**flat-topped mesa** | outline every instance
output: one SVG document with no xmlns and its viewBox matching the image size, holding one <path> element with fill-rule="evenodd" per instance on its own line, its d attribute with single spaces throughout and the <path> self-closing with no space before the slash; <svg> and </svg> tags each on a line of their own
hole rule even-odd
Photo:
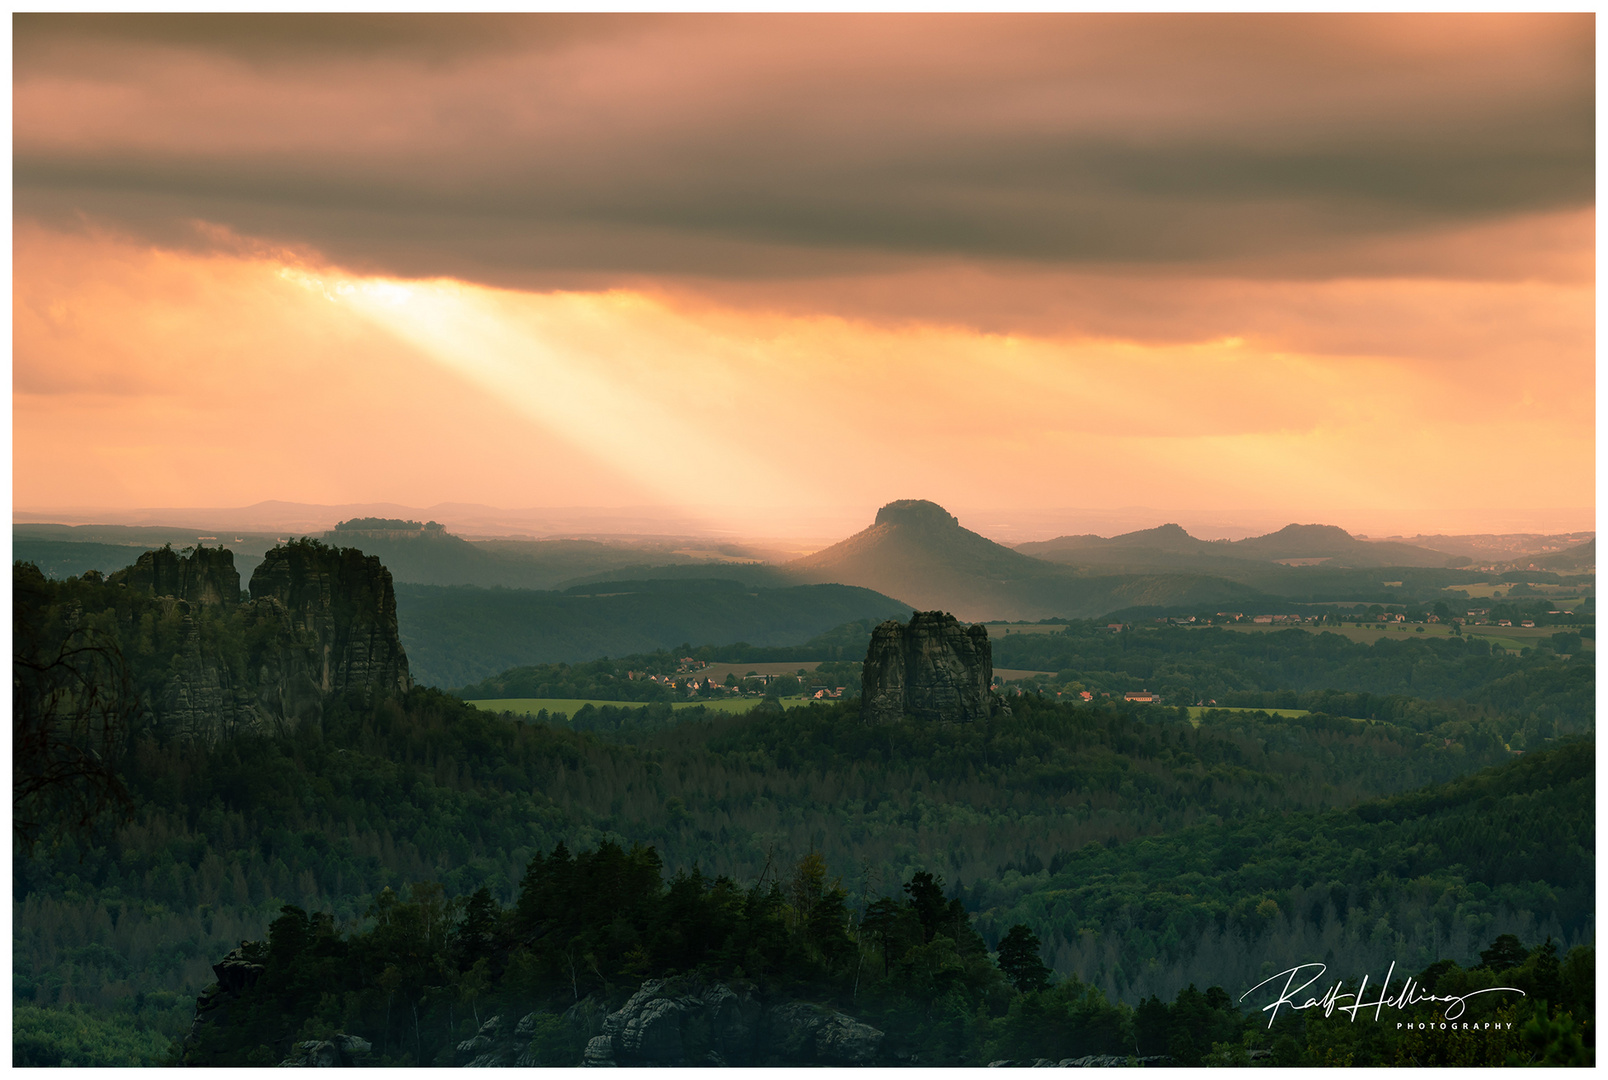
<svg viewBox="0 0 1608 1080">
<path fill-rule="evenodd" d="M 319 654 L 315 657 L 313 675 L 321 692 L 339 692 L 350 688 L 407 691 L 413 684 L 399 637 L 392 576 L 377 557 L 367 556 L 355 548 L 333 548 L 309 539 L 272 548 L 253 574 L 250 585 L 253 601 L 276 600 L 286 611 L 292 630 L 315 637 Z"/>
<path fill-rule="evenodd" d="M 862 680 L 862 719 L 868 723 L 894 722 L 906 717 L 929 721 L 970 722 L 987 719 L 993 709 L 991 648 L 985 627 L 978 625 L 964 626 L 952 615 L 940 611 L 914 612 L 908 625 L 891 619 L 875 627 L 864 665 Z"/>
<path fill-rule="evenodd" d="M 201 607 L 237 604 L 241 598 L 239 574 L 234 565 L 232 552 L 226 549 L 198 546 L 186 554 L 176 553 L 170 545 L 140 554 L 135 564 L 110 575 L 108 584 L 123 584 L 133 590 L 156 596 L 171 596 Z"/>
<path fill-rule="evenodd" d="M 926 500 L 907 499 L 893 501 L 880 508 L 875 519 L 876 525 L 888 524 L 943 529 L 959 529 L 959 520 L 936 503 Z"/>
</svg>

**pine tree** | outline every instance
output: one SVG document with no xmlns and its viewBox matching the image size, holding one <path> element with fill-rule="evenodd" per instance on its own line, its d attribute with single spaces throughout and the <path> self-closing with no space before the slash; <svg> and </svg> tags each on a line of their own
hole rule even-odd
<svg viewBox="0 0 1608 1080">
<path fill-rule="evenodd" d="M 1040 939 L 1024 924 L 1015 924 L 1000 942 L 997 954 L 997 965 L 1019 992 L 1027 993 L 1044 989 L 1049 985 L 1051 973 L 1040 957 Z"/>
</svg>

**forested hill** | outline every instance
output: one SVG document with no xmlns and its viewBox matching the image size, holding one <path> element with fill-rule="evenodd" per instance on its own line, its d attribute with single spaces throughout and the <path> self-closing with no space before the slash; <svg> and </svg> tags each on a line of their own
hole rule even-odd
<svg viewBox="0 0 1608 1080">
<path fill-rule="evenodd" d="M 331 699 L 320 720 L 285 736 L 239 738 L 213 746 L 140 743 L 124 765 L 135 801 L 133 823 L 91 847 L 67 847 L 14 861 L 16 994 L 20 1003 L 61 1008 L 78 1001 L 109 1016 L 138 1006 L 140 1022 L 177 1035 L 218 959 L 242 939 L 261 937 L 283 903 L 359 919 L 381 889 L 434 881 L 459 898 L 483 886 L 508 905 L 529 858 L 563 840 L 577 850 L 607 840 L 655 845 L 665 863 L 752 883 L 772 859 L 795 860 L 814 850 L 841 876 L 852 903 L 924 870 L 942 876 L 990 935 L 1004 929 L 979 887 L 992 881 L 1007 889 L 999 902 L 1018 907 L 1090 843 L 1131 854 L 1180 829 L 1337 807 L 1455 777 L 1506 757 L 1501 718 L 1449 720 L 1425 729 L 1318 716 L 1291 719 L 1257 714 L 1210 714 L 1197 730 L 1174 710 L 1143 706 L 1073 707 L 1027 697 L 1013 700 L 1013 717 L 987 725 L 863 725 L 853 702 L 742 716 L 680 714 L 674 728 L 627 745 L 553 726 L 492 717 L 433 691 L 418 688 L 399 700 Z M 1436 916 L 1444 942 L 1459 918 L 1493 934 L 1562 919 L 1559 894 L 1549 886 L 1521 901 L 1474 893 Z M 1156 967 L 1144 956 L 1107 969 L 1112 997 L 1163 991 L 1213 938 L 1179 938 L 1173 960 Z M 1364 906 L 1371 918 L 1418 943 L 1419 909 Z M 1053 923 L 1038 925 L 1052 963 L 1065 973 L 1074 958 Z"/>
<path fill-rule="evenodd" d="M 539 663 L 574 662 L 688 646 L 742 642 L 759 647 L 797 645 L 850 621 L 909 617 L 910 606 L 867 589 L 833 584 L 767 588 L 708 578 L 688 580 L 611 581 L 605 584 L 576 586 L 565 592 L 396 585 L 399 631 L 415 677 L 422 683 L 443 687 L 464 686 L 514 667 Z"/>
<path fill-rule="evenodd" d="M 1523 993 L 1589 1011 L 1590 950 L 1564 946 L 1591 923 L 1593 747 L 1569 747 L 1453 784 L 1342 811 L 1195 830 L 1135 851 L 1090 844 L 1005 918 L 1026 917 L 1007 933 L 979 935 L 964 899 L 945 895 L 942 878 L 922 869 L 854 902 L 825 860 L 811 852 L 749 882 L 666 866 L 655 849 L 604 842 L 573 853 L 563 843 L 531 855 L 511 906 L 480 889 L 460 907 L 425 885 L 375 899 L 372 928 L 342 933 L 329 918 L 287 906 L 262 941 L 231 954 L 236 968 L 256 967 L 255 982 L 205 1003 L 216 1017 L 184 1045 L 187 1064 L 269 1064 L 306 1032 L 357 1034 L 366 1053 L 394 1064 L 449 1064 L 506 1042 L 505 1056 L 522 1064 L 573 1066 L 597 1054 L 638 1064 L 795 1064 L 804 1061 L 972 1066 L 1049 1044 L 1067 1053 L 1165 1053 L 1175 1064 L 1232 1063 L 1231 1050 L 1278 1037 L 1234 1005 L 1267 972 L 1261 961 L 1343 954 L 1349 978 L 1394 961 L 1448 989 L 1484 986 L 1504 967 Z M 1210 956 L 1195 955 L 1206 996 L 1191 983 L 1131 1010 L 1111 1003 L 1102 958 L 1122 967 L 1169 964 L 1183 940 L 1213 943 Z M 1093 952 L 1094 986 L 1073 977 L 1061 987 L 1068 1010 L 1054 1010 L 1032 923 Z M 1502 934 L 1482 953 L 1486 910 L 1527 903 L 1539 882 L 1561 893 L 1528 937 L 1548 936 L 1534 954 Z M 834 1046 L 793 1035 L 800 998 L 808 1011 L 853 1010 L 832 1020 L 856 1042 Z M 1420 924 L 1448 922 L 1447 953 L 1487 969 L 1472 979 L 1434 943 L 1419 942 Z M 478 1017 L 522 1016 L 523 1037 L 507 1040 L 507 1023 L 479 1025 Z M 1356 1056 L 1380 1049 L 1377 1034 L 1339 1040 Z M 1419 919 L 1410 936 L 1393 933 L 1389 913 L 1403 913 Z M 1480 834 L 1495 830 L 1517 839 L 1513 847 L 1490 845 Z M 454 1003 L 477 1019 L 460 1029 Z M 659 1026 L 664 1008 L 686 1019 Z M 640 1036 L 620 1032 L 628 1015 Z M 671 997 L 656 1010 L 643 999 Z"/>
<path fill-rule="evenodd" d="M 1591 666 L 1553 647 L 1511 657 L 1444 640 L 1357 646 L 1331 635 L 1166 631 L 1108 634 L 1077 625 L 1070 632 L 997 639 L 996 664 L 1039 662 L 1058 679 L 1217 678 L 1246 704 L 1299 703 L 1306 716 L 1181 708 L 1013 691 L 1008 710 L 977 724 L 863 723 L 855 700 L 729 715 L 668 704 L 594 709 L 577 724 L 520 721 L 399 680 L 324 694 L 296 719 L 198 740 L 160 725 L 137 725 L 101 759 L 128 787 L 130 816 L 96 834 L 13 851 L 14 1040 L 30 1062 L 155 1063 L 185 1030 L 216 963 L 242 941 L 269 941 L 263 1019 L 266 1042 L 215 1047 L 219 1060 L 268 1061 L 291 1041 L 353 1028 L 392 1064 L 447 1063 L 491 1008 L 539 1018 L 524 1037 L 549 1063 L 574 1064 L 575 1039 L 652 975 L 706 967 L 709 977 L 757 984 L 769 1010 L 803 994 L 876 1024 L 905 1064 L 975 1064 L 1029 1045 L 1123 1049 L 1134 1041 L 1194 1060 L 1243 1043 L 1225 991 L 1294 950 L 1359 965 L 1473 965 L 1483 946 L 1512 933 L 1528 944 L 1508 958 L 1540 987 L 1589 985 L 1594 846 Z M 111 593 L 124 658 L 156 687 L 194 641 L 277 649 L 278 633 L 241 634 L 212 577 L 180 571 L 180 600 L 94 580 L 47 584 L 32 568 L 17 568 L 21 598 L 16 620 L 69 629 L 76 600 Z M 527 947 L 546 916 L 519 902 L 560 843 L 609 867 L 627 859 L 643 886 L 631 929 L 594 928 L 596 949 L 562 956 Z M 714 590 L 719 616 L 820 614 L 821 649 L 849 649 L 893 601 L 854 589 L 760 590 L 727 584 Z M 687 588 L 646 583 L 554 593 L 556 612 L 630 610 L 682 619 L 701 610 Z M 1039 949 L 1063 983 L 1047 998 L 1001 981 L 990 948 L 1026 963 Z M 532 611 L 518 602 L 463 629 L 490 648 Z M 428 948 L 373 967 L 393 946 L 413 918 L 435 927 Z M 267 612 L 299 610 L 296 589 L 251 601 Z M 1307 1031 L 1289 1063 L 1331 1060 Z M 581 1028 L 559 1019 L 566 983 L 570 1006 L 591 999 Z M 255 652 L 223 650 L 228 672 L 255 670 Z M 158 592 L 169 560 L 152 558 L 139 580 Z M 505 590 L 476 591 L 492 613 Z M 410 1045 L 392 1009 L 413 1020 Z"/>
<path fill-rule="evenodd" d="M 1479 709 L 1527 717 L 1542 736 L 1595 730 L 1595 654 L 1579 652 L 1579 634 L 1567 630 L 1518 655 L 1476 637 L 1404 637 L 1361 644 L 1336 634 L 1300 630 L 1245 633 L 1216 628 L 1153 627 L 1115 633 L 1093 623 L 1079 622 L 1053 633 L 1017 633 L 993 639 L 995 666 L 1057 672 L 1042 682 L 1049 691 L 1118 693 L 1143 688 L 1160 693 L 1169 705 L 1214 700 L 1223 705 L 1314 708 L 1366 718 L 1425 708 L 1427 702 L 1460 701 Z M 1405 699 L 1394 704 L 1357 697 L 1342 702 L 1324 691 Z"/>
<path fill-rule="evenodd" d="M 1593 863 L 1591 745 L 1524 756 L 1494 772 L 1419 794 L 1356 804 L 1356 798 L 1464 775 L 1481 760 L 1450 739 L 1456 727 L 1422 733 L 1334 718 L 1212 714 L 1198 731 L 1169 710 L 1082 708 L 1018 698 L 1010 719 L 989 725 L 863 725 L 845 705 L 691 721 L 637 746 L 610 745 L 584 734 L 487 716 L 426 689 L 395 702 L 333 701 L 322 721 L 291 736 L 141 750 L 130 764 L 139 821 L 103 846 L 16 862 L 16 991 L 21 1011 L 79 1001 L 179 1035 L 214 964 L 243 939 L 265 939 L 283 904 L 333 915 L 325 925 L 356 945 L 388 903 L 439 905 L 443 967 L 428 953 L 398 972 L 405 1017 L 420 1004 L 420 1038 L 402 1040 L 362 967 L 342 965 L 327 978 L 352 992 L 304 998 L 313 1012 L 269 1018 L 280 1033 L 349 1031 L 384 1047 L 394 1063 L 434 1059 L 500 1008 L 521 1016 L 553 995 L 555 1017 L 579 992 L 615 1007 L 647 976 L 687 967 L 673 911 L 649 906 L 632 938 L 601 937 L 584 969 L 521 966 L 511 954 L 467 979 L 479 953 L 446 950 L 478 939 L 464 902 L 484 887 L 480 918 L 516 907 L 530 862 L 563 842 L 578 854 L 608 843 L 654 846 L 653 866 L 688 872 L 668 895 L 725 910 L 759 891 L 777 952 L 714 951 L 710 975 L 738 977 L 847 1008 L 903 1045 L 943 1048 L 930 1063 L 975 1064 L 978 1056 L 1020 1053 L 1000 1044 L 1012 997 L 994 998 L 980 969 L 967 1008 L 994 1018 L 973 1028 L 939 1007 L 948 988 L 975 966 L 960 938 L 932 952 L 932 939 L 885 937 L 869 913 L 926 873 L 993 948 L 1016 922 L 1028 926 L 1061 976 L 1078 971 L 1106 1003 L 1183 999 L 1188 982 L 1240 989 L 1241 974 L 1294 948 L 1364 966 L 1387 957 L 1420 971 L 1442 956 L 1472 967 L 1479 949 L 1504 932 L 1536 944 L 1550 934 L 1561 953 L 1588 941 Z M 788 881 L 814 851 L 825 896 L 840 878 L 845 925 L 792 959 L 786 937 L 801 925 Z M 574 1053 L 575 1033 L 553 1026 L 544 1053 Z M 1096 1035 L 1070 1045 L 1108 1046 Z"/>
</svg>

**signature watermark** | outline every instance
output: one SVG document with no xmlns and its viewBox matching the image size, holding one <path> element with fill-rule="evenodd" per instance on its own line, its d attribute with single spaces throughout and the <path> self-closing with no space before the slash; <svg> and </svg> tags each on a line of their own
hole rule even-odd
<svg viewBox="0 0 1608 1080">
<path fill-rule="evenodd" d="M 1457 1021 L 1465 1012 L 1467 1000 L 1481 994 L 1509 992 L 1524 996 L 1523 991 L 1512 987 L 1493 987 L 1475 990 L 1462 995 L 1439 995 L 1422 992 L 1422 987 L 1410 976 L 1398 990 L 1390 989 L 1396 963 L 1392 962 L 1383 983 L 1377 989 L 1377 999 L 1366 1000 L 1369 977 L 1365 975 L 1355 992 L 1343 992 L 1344 980 L 1337 980 L 1316 996 L 1299 997 L 1323 978 L 1327 969 L 1324 963 L 1301 964 L 1266 979 L 1241 995 L 1240 1002 L 1273 982 L 1284 979 L 1276 999 L 1260 1009 L 1269 1013 L 1269 1029 L 1282 1007 L 1296 1011 L 1319 1008 L 1327 1018 L 1337 1011 L 1347 1013 L 1354 1023 L 1359 1012 L 1372 1008 L 1375 1022 L 1380 1019 L 1386 1009 L 1403 1010 L 1424 1003 L 1443 1003 L 1446 1007 L 1443 1014 L 1446 1022 Z M 1406 1021 L 1397 1024 L 1398 1028 L 1414 1026 Z"/>
</svg>

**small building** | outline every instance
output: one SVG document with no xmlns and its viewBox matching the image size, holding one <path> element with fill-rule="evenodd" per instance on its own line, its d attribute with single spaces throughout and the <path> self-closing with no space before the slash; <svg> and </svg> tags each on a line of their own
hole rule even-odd
<svg viewBox="0 0 1608 1080">
<path fill-rule="evenodd" d="M 1160 696 L 1147 690 L 1143 690 L 1135 692 L 1131 691 L 1124 694 L 1124 701 L 1143 703 L 1158 703 L 1160 700 Z"/>
</svg>

